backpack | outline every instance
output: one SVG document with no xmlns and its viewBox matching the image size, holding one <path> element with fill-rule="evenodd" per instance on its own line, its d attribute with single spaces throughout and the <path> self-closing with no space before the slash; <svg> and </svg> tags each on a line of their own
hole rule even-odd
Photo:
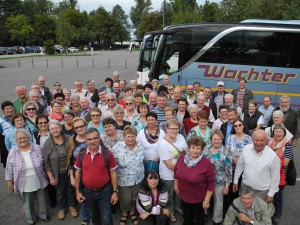
<svg viewBox="0 0 300 225">
<path fill-rule="evenodd" d="M 109 159 L 108 148 L 106 147 L 101 145 L 101 149 L 103 152 L 104 160 L 105 162 L 105 166 L 108 170 L 109 172 Z M 80 155 L 80 160 L 81 172 L 80 189 L 84 188 L 83 187 L 82 177 L 83 175 L 82 164 L 84 155 L 84 151 L 85 151 L 87 147 L 80 149 L 79 153 Z"/>
</svg>

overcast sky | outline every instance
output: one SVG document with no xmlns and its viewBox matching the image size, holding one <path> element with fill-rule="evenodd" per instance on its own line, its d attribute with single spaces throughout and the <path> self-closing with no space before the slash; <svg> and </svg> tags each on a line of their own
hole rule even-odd
<svg viewBox="0 0 300 225">
<path fill-rule="evenodd" d="M 116 0 L 78 0 L 79 8 L 80 6 L 80 11 L 85 11 L 89 12 L 93 10 L 96 10 L 101 4 L 107 11 L 111 11 L 113 7 L 114 6 L 118 4 L 122 7 L 126 14 L 129 14 L 131 7 L 135 5 L 135 1 L 133 0 L 122 0 L 124 1 Z M 152 4 L 153 10 L 159 10 L 163 1 L 164 0 L 151 0 Z M 197 0 L 198 4 L 204 4 L 205 0 Z M 212 0 L 209 2 L 220 2 L 220 0 Z M 60 2 L 60 0 L 51 0 L 54 2 Z"/>
</svg>

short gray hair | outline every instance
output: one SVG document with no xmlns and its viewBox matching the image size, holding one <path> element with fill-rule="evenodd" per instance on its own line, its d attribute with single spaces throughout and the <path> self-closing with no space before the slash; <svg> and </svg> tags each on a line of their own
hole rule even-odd
<svg viewBox="0 0 300 225">
<path fill-rule="evenodd" d="M 116 105 L 113 109 L 113 113 L 115 114 L 117 112 L 123 112 L 124 114 L 124 108 L 120 105 Z"/>
<path fill-rule="evenodd" d="M 113 96 L 116 101 L 116 95 L 113 93 L 107 93 L 106 96 L 107 99 L 109 95 L 110 96 Z"/>
<path fill-rule="evenodd" d="M 290 97 L 286 95 L 284 95 L 280 97 L 280 100 L 285 99 L 287 99 L 290 103 Z"/>
<path fill-rule="evenodd" d="M 93 127 L 89 128 L 88 128 L 85 133 L 85 137 L 86 136 L 92 133 L 97 133 L 97 136 L 100 137 L 100 133 L 99 133 L 98 129 L 97 129 Z"/>
<path fill-rule="evenodd" d="M 28 96 L 33 96 L 31 95 L 35 93 L 38 94 L 40 97 L 40 92 L 36 90 L 31 90 L 28 94 Z"/>
<path fill-rule="evenodd" d="M 232 97 L 230 98 L 234 99 L 234 96 L 230 93 L 226 93 L 228 94 L 225 94 L 224 98 L 228 97 Z"/>
<path fill-rule="evenodd" d="M 280 110 L 275 110 L 274 112 L 273 110 L 272 117 L 277 116 L 282 117 L 283 119 L 284 116 L 282 111 Z"/>
<path fill-rule="evenodd" d="M 29 131 L 23 128 L 19 128 L 21 129 L 16 129 L 16 131 L 13 137 L 16 142 L 17 142 L 17 138 L 18 134 L 21 134 L 19 133 L 24 134 L 25 134 L 29 140 L 31 137 L 31 135 Z"/>
<path fill-rule="evenodd" d="M 75 95 L 71 95 L 70 99 L 72 102 L 72 100 L 77 98 L 79 101 L 80 97 L 81 96 L 77 95 L 73 94 Z"/>
<path fill-rule="evenodd" d="M 190 110 L 196 109 L 198 113 L 199 109 L 198 106 L 195 104 L 190 104 L 187 109 L 188 112 L 190 112 Z"/>
<path fill-rule="evenodd" d="M 48 123 L 48 130 L 51 124 L 59 126 L 61 129 L 62 127 L 62 126 L 58 120 L 50 120 Z"/>
<path fill-rule="evenodd" d="M 86 85 L 90 84 L 88 83 L 92 83 L 96 84 L 95 80 L 91 79 L 87 79 L 86 81 Z"/>
<path fill-rule="evenodd" d="M 253 188 L 247 185 L 244 185 L 244 184 L 240 187 L 239 192 L 240 197 L 244 195 L 251 194 L 249 195 L 255 196 L 255 193 Z"/>
<path fill-rule="evenodd" d="M 64 88 L 63 90 L 63 94 L 65 92 L 67 92 L 71 94 L 71 90 L 66 88 Z"/>
<path fill-rule="evenodd" d="M 28 106 L 33 105 L 36 109 L 37 111 L 39 109 L 38 104 L 32 101 L 29 101 L 25 103 L 23 107 L 23 110 L 26 110 Z"/>
</svg>

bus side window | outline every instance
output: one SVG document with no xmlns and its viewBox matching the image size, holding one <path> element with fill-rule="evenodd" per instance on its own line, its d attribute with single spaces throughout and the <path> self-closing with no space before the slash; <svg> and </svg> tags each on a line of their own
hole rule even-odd
<svg viewBox="0 0 300 225">
<path fill-rule="evenodd" d="M 235 64 L 240 64 L 242 51 L 242 31 L 237 31 L 239 32 L 234 32 L 227 35 L 222 38 L 209 49 L 208 48 L 207 52 L 196 60 L 198 62 L 209 62 L 214 63 Z"/>
<path fill-rule="evenodd" d="M 286 35 L 285 44 L 285 48 L 283 54 L 283 66 L 285 67 L 296 68 L 300 68 L 300 33 L 287 33 Z"/>
<path fill-rule="evenodd" d="M 249 65 L 264 66 L 274 66 L 281 67 L 281 57 L 282 41 L 283 35 L 280 33 L 271 32 L 265 31 L 267 32 L 255 31 L 246 31 L 244 41 L 244 49 L 243 64 Z"/>
</svg>

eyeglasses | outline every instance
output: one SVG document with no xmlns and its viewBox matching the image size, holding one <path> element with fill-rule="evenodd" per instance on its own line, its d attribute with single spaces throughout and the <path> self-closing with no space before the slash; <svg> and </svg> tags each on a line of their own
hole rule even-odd
<svg viewBox="0 0 300 225">
<path fill-rule="evenodd" d="M 115 101 L 115 99 L 107 99 L 106 101 L 108 102 L 113 101 Z"/>
<path fill-rule="evenodd" d="M 81 125 L 73 128 L 76 129 L 74 130 L 80 129 L 85 127 L 84 123 L 83 125 Z"/>
<path fill-rule="evenodd" d="M 43 125 L 48 124 L 48 122 L 38 122 L 38 125 Z"/>
<path fill-rule="evenodd" d="M 125 103 L 125 105 L 133 105 L 133 103 L 131 102 L 127 102 L 129 103 Z"/>
<path fill-rule="evenodd" d="M 87 138 L 86 141 L 96 141 L 100 138 L 99 137 L 96 137 L 92 138 Z"/>
<path fill-rule="evenodd" d="M 36 110 L 36 108 L 27 108 L 26 111 L 32 111 Z"/>
<path fill-rule="evenodd" d="M 235 129 L 237 127 L 240 127 L 244 125 L 242 124 L 237 124 L 239 125 L 234 125 Z"/>
<path fill-rule="evenodd" d="M 168 128 L 169 130 L 174 131 L 178 131 L 180 129 L 178 128 Z"/>
<path fill-rule="evenodd" d="M 222 111 L 219 113 L 227 113 L 227 111 Z"/>
<path fill-rule="evenodd" d="M 117 112 L 114 114 L 121 115 L 125 113 L 122 112 Z"/>
<path fill-rule="evenodd" d="M 91 115 L 91 117 L 100 117 L 100 115 L 98 114 L 93 114 L 95 115 Z"/>
<path fill-rule="evenodd" d="M 20 140 L 18 141 L 30 139 L 27 137 L 20 137 L 16 139 Z"/>
<path fill-rule="evenodd" d="M 62 86 L 60 84 L 56 84 L 53 86 Z"/>
</svg>

